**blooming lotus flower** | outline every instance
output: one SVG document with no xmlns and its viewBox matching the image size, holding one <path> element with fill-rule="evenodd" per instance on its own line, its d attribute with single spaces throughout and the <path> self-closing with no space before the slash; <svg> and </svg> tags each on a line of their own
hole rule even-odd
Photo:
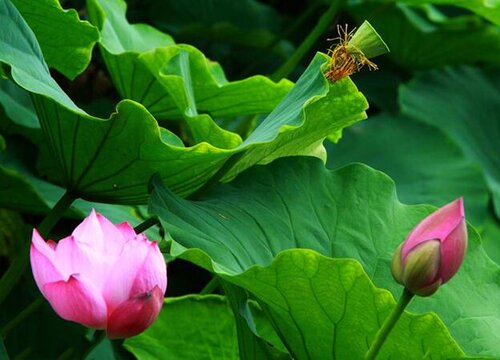
<svg viewBox="0 0 500 360">
<path fill-rule="evenodd" d="M 109 338 L 121 338 L 133 336 L 143 331 L 152 324 L 161 309 L 167 284 L 166 264 L 156 242 L 149 242 L 143 234 L 136 234 L 133 228 L 126 222 L 115 226 L 103 216 L 92 211 L 90 215 L 73 231 L 72 235 L 56 243 L 50 240 L 46 243 L 35 229 L 33 233 L 30 255 L 32 269 L 35 281 L 43 295 L 49 302 L 54 310 L 60 317 L 95 329 L 105 329 Z"/>
<path fill-rule="evenodd" d="M 467 233 L 462 197 L 437 210 L 422 221 L 412 230 L 406 239 L 398 248 L 393 256 L 392 267 L 392 272 L 395 279 L 413 293 L 422 296 L 428 296 L 432 294 L 443 284 L 450 280 L 458 270 L 464 258 L 467 246 Z"/>
</svg>

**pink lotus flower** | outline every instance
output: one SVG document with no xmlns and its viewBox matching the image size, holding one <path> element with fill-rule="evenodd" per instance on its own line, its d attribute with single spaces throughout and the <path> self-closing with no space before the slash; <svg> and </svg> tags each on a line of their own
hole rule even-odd
<svg viewBox="0 0 500 360">
<path fill-rule="evenodd" d="M 133 336 L 143 331 L 152 324 L 161 309 L 167 284 L 166 264 L 156 242 L 149 242 L 143 234 L 136 234 L 133 228 L 126 222 L 115 226 L 103 216 L 92 211 L 90 215 L 73 231 L 72 235 L 56 243 L 50 240 L 45 242 L 35 228 L 33 232 L 30 256 L 33 275 L 40 290 L 57 314 L 64 319 L 76 322 L 91 328 L 105 329 L 109 338 L 121 338 Z"/>
<path fill-rule="evenodd" d="M 395 279 L 413 293 L 422 296 L 428 296 L 432 294 L 443 284 L 450 280 L 458 270 L 464 258 L 467 246 L 467 233 L 463 203 L 463 199 L 459 198 L 437 210 L 422 221 L 412 230 L 406 239 L 395 252 L 392 265 L 392 272 Z"/>
</svg>

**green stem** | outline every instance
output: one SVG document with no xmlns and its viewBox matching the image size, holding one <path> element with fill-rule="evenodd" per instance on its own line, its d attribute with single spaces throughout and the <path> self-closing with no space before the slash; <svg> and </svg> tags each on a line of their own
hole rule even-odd
<svg viewBox="0 0 500 360">
<path fill-rule="evenodd" d="M 314 28 L 302 42 L 292 55 L 271 77 L 272 80 L 276 82 L 288 76 L 300 61 L 329 26 L 343 4 L 344 0 L 333 0 L 327 11 L 323 14 Z"/>
<path fill-rule="evenodd" d="M 11 320 L 4 326 L 0 332 L 0 338 L 6 338 L 10 331 L 14 329 L 18 325 L 27 318 L 39 308 L 44 302 L 43 298 L 38 297 Z"/>
<path fill-rule="evenodd" d="M 396 306 L 391 313 L 386 319 L 382 326 L 379 330 L 373 342 L 365 356 L 365 360 L 375 360 L 381 348 L 392 330 L 407 306 L 415 295 L 405 288 Z"/>
<path fill-rule="evenodd" d="M 20 251 L 12 261 L 9 267 L 0 280 L 0 304 L 2 303 L 25 271 L 29 261 L 29 250 L 31 242 L 27 241 L 22 247 Z M 76 198 L 71 193 L 67 191 L 45 217 L 37 228 L 42 237 L 46 237 L 58 221 Z"/>
<path fill-rule="evenodd" d="M 67 191 L 64 194 L 42 221 L 37 228 L 38 231 L 42 237 L 47 237 L 52 229 L 70 207 L 73 202 L 76 198 L 71 192 Z"/>
<path fill-rule="evenodd" d="M 203 295 L 211 294 L 220 284 L 218 276 L 214 275 L 212 278 L 205 286 L 201 291 L 200 294 Z"/>
<path fill-rule="evenodd" d="M 159 221 L 157 217 L 153 216 L 145 220 L 141 223 L 135 227 L 134 226 L 134 231 L 138 234 L 139 234 L 145 231 L 151 227 L 155 226 L 159 224 Z"/>
</svg>

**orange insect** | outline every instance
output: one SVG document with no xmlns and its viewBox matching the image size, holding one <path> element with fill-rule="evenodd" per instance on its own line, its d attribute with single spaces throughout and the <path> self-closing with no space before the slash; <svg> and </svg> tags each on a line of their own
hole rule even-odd
<svg viewBox="0 0 500 360">
<path fill-rule="evenodd" d="M 362 51 L 349 43 L 356 29 L 355 28 L 349 32 L 346 24 L 344 27 L 337 25 L 338 37 L 330 40 L 338 40 L 337 44 L 332 51 L 332 47 L 328 48 L 328 53 L 331 57 L 325 76 L 329 81 L 337 81 L 347 76 L 349 76 L 361 70 L 362 67 L 366 65 L 370 71 L 378 69 L 377 65 L 371 61 L 364 55 Z"/>
</svg>

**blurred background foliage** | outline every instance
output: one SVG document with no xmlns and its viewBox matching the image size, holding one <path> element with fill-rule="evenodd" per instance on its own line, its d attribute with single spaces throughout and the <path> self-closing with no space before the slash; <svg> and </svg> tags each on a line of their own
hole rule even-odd
<svg viewBox="0 0 500 360">
<path fill-rule="evenodd" d="M 349 24 L 352 29 L 367 18 L 389 46 L 391 52 L 373 60 L 380 66 L 377 72 L 363 71 L 351 77 L 370 102 L 369 119 L 345 130 L 339 143 L 327 143 L 329 168 L 337 168 L 352 162 L 363 162 L 388 174 L 395 182 L 401 200 L 406 203 L 427 203 L 439 206 L 464 195 L 468 219 L 480 231 L 485 249 L 494 261 L 500 262 L 500 9 L 494 2 L 438 0 L 434 1 L 342 0 L 340 12 L 308 50 L 287 78 L 294 81 L 298 78 L 317 51 L 325 52 L 333 43 L 330 39 L 337 37 L 337 25 Z M 294 53 L 330 6 L 330 0 L 187 0 L 129 0 L 127 16 L 131 23 L 147 23 L 172 36 L 176 43 L 185 43 L 195 46 L 209 58 L 220 63 L 230 81 L 258 74 L 272 76 Z M 4 80 L 0 80 L 0 150 L 11 144 L 0 155 L 0 274 L 16 259 L 17 249 L 41 218 L 63 193 L 63 189 L 47 181 L 41 168 L 35 165 L 37 158 L 46 156 L 39 126 L 28 95 Z M 15 359 L 66 359 L 88 351 L 88 333 L 81 327 L 59 319 L 45 302 L 37 305 L 36 318 L 13 327 L 12 316 L 26 308 L 38 294 L 30 273 L 26 273 L 2 305 L 0 323 L 11 357 Z M 60 71 L 51 68 L 52 74 L 75 102 L 93 115 L 107 117 L 120 98 L 113 84 L 98 48 L 94 47 L 90 64 L 72 81 Z M 94 207 L 115 222 L 127 219 L 136 225 L 148 216 L 144 207 L 95 204 L 79 200 L 67 214 L 67 220 L 56 227 L 55 234 L 66 235 L 90 208 Z M 181 260 L 176 260 L 169 264 L 168 297 L 199 292 L 210 278 L 207 272 Z M 113 350 L 110 344 L 106 344 L 86 358 L 126 358 L 130 356 Z M 62 8 L 75 8 L 82 19 L 88 18 L 85 1 L 62 0 Z M 245 137 L 249 129 L 233 121 L 230 129 Z M 169 128 L 182 136 L 185 130 L 180 123 L 168 123 Z M 159 237 L 157 230 L 151 230 L 150 237 Z M 46 330 L 58 328 L 57 336 Z M 223 125 L 226 119 L 221 118 L 216 121 Z M 23 1 L 19 0 L 16 6 L 23 6 Z"/>
</svg>

